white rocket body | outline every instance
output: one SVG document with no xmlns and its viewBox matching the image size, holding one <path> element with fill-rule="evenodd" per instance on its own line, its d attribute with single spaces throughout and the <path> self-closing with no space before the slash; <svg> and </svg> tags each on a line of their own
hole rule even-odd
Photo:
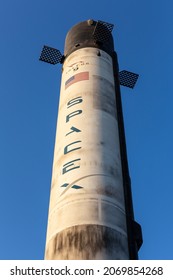
<svg viewBox="0 0 173 280">
<path fill-rule="evenodd" d="M 46 243 L 45 259 L 129 259 L 128 242 L 122 172 L 119 138 L 116 107 L 114 77 L 112 61 L 112 57 L 106 52 L 97 48 L 88 47 L 78 49 L 70 54 L 65 60 L 63 67 L 56 137 L 54 156 L 52 179 Z"/>
</svg>

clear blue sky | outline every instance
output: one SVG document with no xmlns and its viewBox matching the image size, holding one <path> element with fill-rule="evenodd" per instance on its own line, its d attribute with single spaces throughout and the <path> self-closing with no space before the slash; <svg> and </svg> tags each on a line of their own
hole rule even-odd
<svg viewBox="0 0 173 280">
<path fill-rule="evenodd" d="M 132 184 L 135 218 L 142 225 L 144 242 L 139 254 L 140 259 L 173 259 L 173 148 L 173 82 L 173 41 L 172 33 L 173 19 L 172 15 L 173 5 L 170 0 L 112 0 L 106 1 L 90 0 L 86 1 L 76 0 L 71 1 L 45 0 L 0 0 L 0 32 L 1 36 L 0 51 L 0 195 L 0 259 L 43 259 L 45 242 L 52 166 L 61 72 L 61 65 L 53 66 L 38 61 L 43 44 L 63 50 L 66 33 L 76 23 L 91 18 L 116 24 L 113 32 L 115 47 L 119 57 L 120 70 L 126 69 L 140 74 L 140 78 L 134 90 L 127 89 L 122 87 L 122 94 L 129 165 Z"/>
</svg>

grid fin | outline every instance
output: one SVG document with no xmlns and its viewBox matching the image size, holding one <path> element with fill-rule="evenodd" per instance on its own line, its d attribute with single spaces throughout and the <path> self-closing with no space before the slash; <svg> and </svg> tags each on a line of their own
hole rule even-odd
<svg viewBox="0 0 173 280">
<path fill-rule="evenodd" d="M 49 63 L 54 65 L 58 63 L 61 63 L 62 61 L 63 56 L 60 51 L 54 48 L 48 46 L 44 46 L 41 53 L 39 60 L 41 60 L 41 61 Z"/>
<path fill-rule="evenodd" d="M 105 22 L 98 20 L 100 21 L 97 21 L 93 34 L 93 38 L 97 41 L 101 42 L 105 42 L 108 41 L 111 35 L 111 33 L 113 29 L 114 25 L 109 23 Z"/>
<path fill-rule="evenodd" d="M 120 71 L 119 74 L 119 79 L 120 85 L 122 85 L 133 89 L 136 83 L 139 76 L 139 75 L 132 72 L 131 72 L 124 70 L 122 71 Z"/>
</svg>

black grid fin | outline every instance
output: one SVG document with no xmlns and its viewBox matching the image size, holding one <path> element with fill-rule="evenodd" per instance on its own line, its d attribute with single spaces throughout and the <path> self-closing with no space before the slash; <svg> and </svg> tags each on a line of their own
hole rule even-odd
<svg viewBox="0 0 173 280">
<path fill-rule="evenodd" d="M 49 63 L 54 65 L 58 63 L 61 63 L 62 61 L 63 56 L 60 51 L 54 48 L 46 46 L 44 46 L 41 53 L 39 60 Z"/>
<path fill-rule="evenodd" d="M 120 71 L 119 74 L 119 79 L 120 85 L 122 85 L 133 89 L 136 83 L 139 76 L 139 75 L 132 72 L 131 72 L 124 70 L 122 71 Z"/>
<path fill-rule="evenodd" d="M 93 34 L 93 38 L 97 41 L 102 42 L 104 42 L 108 41 L 111 35 L 111 33 L 113 29 L 114 25 L 106 22 L 101 21 L 97 21 Z"/>
</svg>

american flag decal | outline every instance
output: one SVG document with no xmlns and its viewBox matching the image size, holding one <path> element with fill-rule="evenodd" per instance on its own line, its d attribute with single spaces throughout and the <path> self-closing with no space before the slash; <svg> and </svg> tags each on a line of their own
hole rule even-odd
<svg viewBox="0 0 173 280">
<path fill-rule="evenodd" d="M 79 73 L 69 78 L 65 83 L 65 89 L 66 89 L 73 84 L 80 81 L 89 80 L 89 72 L 83 72 Z"/>
</svg>

